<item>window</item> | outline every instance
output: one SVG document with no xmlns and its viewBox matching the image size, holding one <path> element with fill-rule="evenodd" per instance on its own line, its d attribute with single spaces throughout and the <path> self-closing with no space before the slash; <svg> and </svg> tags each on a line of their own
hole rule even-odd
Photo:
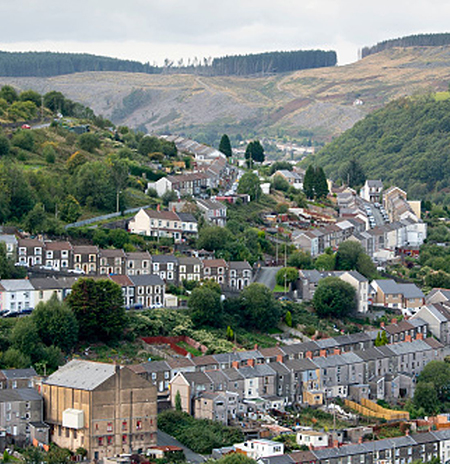
<svg viewBox="0 0 450 464">
<path fill-rule="evenodd" d="M 141 430 L 142 428 L 142 421 L 138 420 L 136 423 L 136 428 L 137 430 Z"/>
<path fill-rule="evenodd" d="M 113 437 L 111 436 L 107 436 L 107 445 L 111 445 L 113 441 Z"/>
<path fill-rule="evenodd" d="M 98 437 L 98 446 L 103 446 L 103 437 Z"/>
<path fill-rule="evenodd" d="M 156 380 L 157 376 L 157 375 L 154 371 L 152 374 L 152 380 Z"/>
<path fill-rule="evenodd" d="M 127 429 L 127 421 L 123 421 L 122 424 L 122 431 L 126 431 Z"/>
<path fill-rule="evenodd" d="M 122 442 L 124 445 L 127 441 L 127 435 L 122 435 Z"/>
<path fill-rule="evenodd" d="M 112 423 L 107 423 L 107 432 L 111 432 L 113 431 L 113 427 Z"/>
</svg>

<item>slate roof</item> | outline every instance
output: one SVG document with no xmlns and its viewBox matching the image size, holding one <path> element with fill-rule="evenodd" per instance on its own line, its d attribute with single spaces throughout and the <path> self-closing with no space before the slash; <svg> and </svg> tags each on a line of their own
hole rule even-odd
<svg viewBox="0 0 450 464">
<path fill-rule="evenodd" d="M 155 263 L 168 263 L 172 262 L 174 263 L 178 263 L 178 259 L 175 256 L 171 255 L 165 255 L 162 254 L 158 255 L 152 255 L 152 261 Z"/>
<path fill-rule="evenodd" d="M 24 290 L 29 291 L 33 291 L 34 289 L 33 285 L 32 285 L 28 279 L 3 279 L 1 280 L 0 281 L 0 289 L 2 289 L 6 291 L 22 291 Z"/>
<path fill-rule="evenodd" d="M 165 285 L 163 281 L 159 276 L 151 274 L 140 274 L 142 275 L 138 275 L 128 276 L 135 286 L 153 286 L 157 285 L 161 286 Z"/>
<path fill-rule="evenodd" d="M 81 360 L 73 360 L 61 367 L 44 381 L 44 384 L 90 391 L 94 390 L 108 379 L 115 375 L 116 366 L 111 364 L 92 362 Z"/>
<path fill-rule="evenodd" d="M 22 379 L 31 378 L 37 376 L 37 374 L 34 368 L 26 368 L 24 369 L 4 369 L 1 371 L 8 380 Z"/>
<path fill-rule="evenodd" d="M 148 373 L 159 372 L 163 372 L 170 371 L 170 366 L 164 361 L 151 361 L 139 365 L 142 369 L 144 371 Z"/>
<path fill-rule="evenodd" d="M 42 400 L 42 398 L 36 390 L 32 388 L 25 388 L 21 389 L 8 389 L 0 390 L 0 403 L 9 402 L 25 401 Z"/>
</svg>

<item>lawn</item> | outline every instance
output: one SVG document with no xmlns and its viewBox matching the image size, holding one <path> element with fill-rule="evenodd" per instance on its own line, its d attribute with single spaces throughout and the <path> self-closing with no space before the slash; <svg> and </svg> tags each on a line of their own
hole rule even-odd
<svg viewBox="0 0 450 464">
<path fill-rule="evenodd" d="M 289 292 L 289 287 L 287 284 L 286 289 L 284 286 L 276 284 L 273 290 L 274 293 L 280 293 Z"/>
<path fill-rule="evenodd" d="M 183 341 L 180 342 L 176 345 L 184 349 L 190 353 L 194 356 L 201 356 L 203 353 L 199 350 L 191 346 L 185 342 Z"/>
</svg>

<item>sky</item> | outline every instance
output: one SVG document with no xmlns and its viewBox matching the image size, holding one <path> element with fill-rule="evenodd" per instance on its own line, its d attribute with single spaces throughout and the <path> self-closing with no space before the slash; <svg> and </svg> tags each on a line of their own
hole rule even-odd
<svg viewBox="0 0 450 464">
<path fill-rule="evenodd" d="M 160 64 L 167 58 L 177 62 L 181 59 L 223 56 L 227 54 L 242 54 L 278 50 L 318 49 L 337 50 L 338 64 L 342 65 L 357 61 L 359 48 L 384 40 L 417 33 L 450 32 L 450 2 L 445 0 L 246 0 L 62 0 L 0 0 L 0 50 L 13 51 L 42 51 L 83 52 Z"/>
</svg>

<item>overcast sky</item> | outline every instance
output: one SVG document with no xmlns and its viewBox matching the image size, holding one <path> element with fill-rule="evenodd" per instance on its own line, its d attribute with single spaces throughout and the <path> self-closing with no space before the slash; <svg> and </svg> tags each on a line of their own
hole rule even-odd
<svg viewBox="0 0 450 464">
<path fill-rule="evenodd" d="M 17 51 L 38 50 L 86 52 L 161 64 L 166 57 L 176 61 L 181 58 L 219 56 L 227 54 L 318 48 L 337 50 L 339 65 L 356 61 L 358 49 L 382 40 L 417 33 L 450 32 L 450 1 L 443 0 L 225 0 L 0 0 L 0 50 Z"/>
</svg>

